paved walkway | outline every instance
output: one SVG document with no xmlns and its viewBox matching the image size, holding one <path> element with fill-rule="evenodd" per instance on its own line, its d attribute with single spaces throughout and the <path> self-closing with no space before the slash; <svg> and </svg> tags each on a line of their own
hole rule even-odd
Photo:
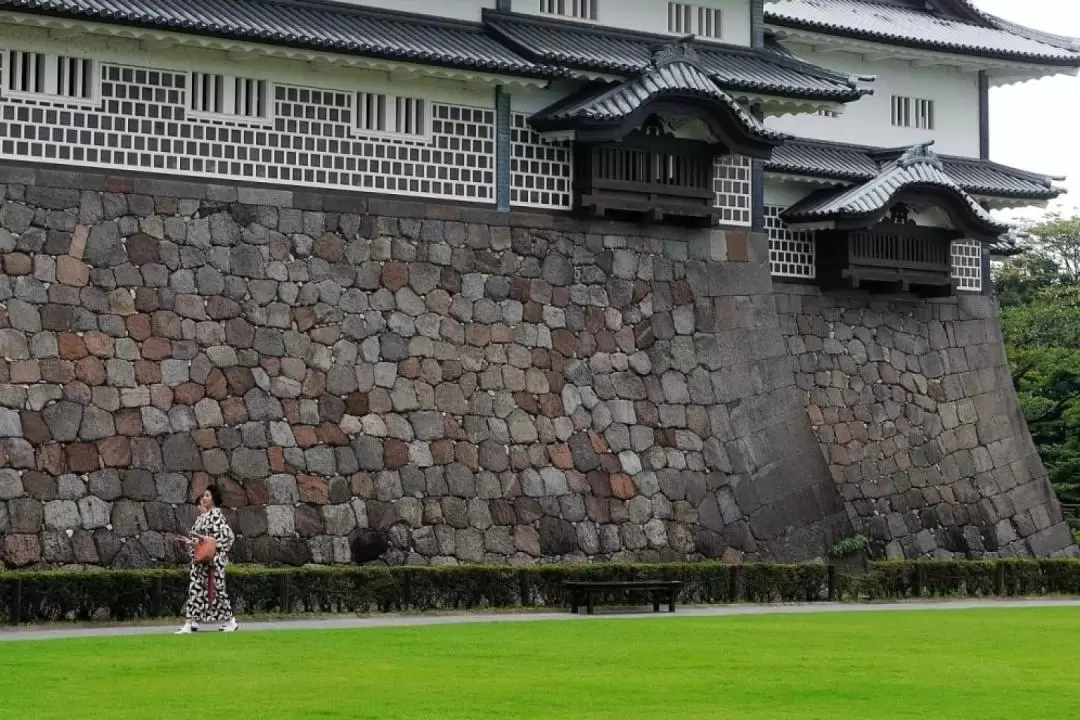
<svg viewBox="0 0 1080 720">
<path fill-rule="evenodd" d="M 513 623 L 517 622 L 623 620 L 651 618 L 724 617 L 799 614 L 909 611 L 953 611 L 983 609 L 1060 608 L 1080 608 L 1080 600 L 971 600 L 973 601 L 917 602 L 878 604 L 851 604 L 827 603 L 776 605 L 749 605 L 680 607 L 675 614 L 629 613 L 600 612 L 592 616 L 566 612 L 432 615 L 392 615 L 306 620 L 256 621 L 241 624 L 241 632 L 327 630 L 454 625 L 478 623 Z M 0 629 L 0 642 L 93 637 L 159 635 L 172 633 L 178 625 L 82 627 L 50 629 Z"/>
</svg>

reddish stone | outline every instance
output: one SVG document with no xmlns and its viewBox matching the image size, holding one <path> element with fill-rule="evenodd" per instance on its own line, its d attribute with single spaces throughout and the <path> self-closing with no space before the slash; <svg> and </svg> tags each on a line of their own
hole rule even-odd
<svg viewBox="0 0 1080 720">
<path fill-rule="evenodd" d="M 670 428 L 663 428 L 661 429 L 656 429 L 654 435 L 656 439 L 655 441 L 658 446 L 668 448 L 674 448 L 677 444 L 675 430 Z"/>
<path fill-rule="evenodd" d="M 151 385 L 161 383 L 161 376 L 160 365 L 156 362 L 145 360 L 139 360 L 134 363 L 135 374 L 137 382 L 141 385 Z"/>
<path fill-rule="evenodd" d="M 74 369 L 75 375 L 78 380 L 90 386 L 96 386 L 105 384 L 107 377 L 106 368 L 104 362 L 100 359 L 96 357 L 87 357 L 80 360 L 75 364 Z"/>
<path fill-rule="evenodd" d="M 113 436 L 102 440 L 98 442 L 98 451 L 102 461 L 106 467 L 126 467 L 130 465 L 132 458 L 132 453 L 129 438 L 121 436 Z"/>
<path fill-rule="evenodd" d="M 478 449 L 474 444 L 465 442 L 458 442 L 455 447 L 455 455 L 458 462 L 475 471 L 479 468 Z"/>
<path fill-rule="evenodd" d="M 170 340 L 159 337 L 151 337 L 144 342 L 142 348 L 142 355 L 146 360 L 157 361 L 170 358 L 172 353 Z"/>
<path fill-rule="evenodd" d="M 278 446 L 272 446 L 267 451 L 271 473 L 280 473 L 284 472 L 286 466 L 284 456 L 284 449 Z"/>
<path fill-rule="evenodd" d="M 228 425 L 236 425 L 247 421 L 248 415 L 246 406 L 242 398 L 236 397 L 230 397 L 220 402 L 224 423 Z"/>
<path fill-rule="evenodd" d="M 384 264 L 381 273 L 381 284 L 385 287 L 393 292 L 406 286 L 409 281 L 409 271 L 408 266 L 404 263 L 396 261 L 391 261 Z"/>
<path fill-rule="evenodd" d="M 146 315 L 131 315 L 126 318 L 125 322 L 129 335 L 137 342 L 142 342 L 152 335 L 152 328 L 150 320 Z"/>
<path fill-rule="evenodd" d="M 99 469 L 100 465 L 98 451 L 96 446 L 92 444 L 71 444 L 66 447 L 67 459 L 67 464 L 70 471 L 76 473 L 88 473 Z"/>
<path fill-rule="evenodd" d="M 103 358 L 109 358 L 113 357 L 114 351 L 114 344 L 112 338 L 100 332 L 93 331 L 85 334 L 83 339 L 90 354 L 96 357 Z"/>
<path fill-rule="evenodd" d="M 205 384 L 206 395 L 212 399 L 221 400 L 228 397 L 228 384 L 224 374 L 219 369 L 215 368 L 208 374 Z"/>
<path fill-rule="evenodd" d="M 554 419 L 563 416 L 564 412 L 564 407 L 560 396 L 552 394 L 545 394 L 539 398 L 540 411 L 545 417 Z"/>
<path fill-rule="evenodd" d="M 88 356 L 88 352 L 84 340 L 80 337 L 71 333 L 63 332 L 57 334 L 59 354 L 62 359 L 69 360 L 77 360 Z"/>
<path fill-rule="evenodd" d="M 300 332 L 305 332 L 311 329 L 315 324 L 317 319 L 314 308 L 306 307 L 302 308 L 298 308 L 294 310 L 294 320 Z"/>
<path fill-rule="evenodd" d="M 609 330 L 603 330 L 594 336 L 586 335 L 581 335 L 581 341 L 588 337 L 595 337 L 596 347 L 599 351 L 606 353 L 615 353 L 618 349 L 614 336 Z M 587 356 L 584 352 L 579 354 L 583 356 Z"/>
<path fill-rule="evenodd" d="M 21 420 L 24 438 L 33 445 L 39 445 L 51 440 L 51 432 L 45 422 L 41 413 L 32 411 L 23 411 L 21 414 Z"/>
<path fill-rule="evenodd" d="M 180 316 L 170 311 L 159 311 L 152 314 L 151 319 L 153 334 L 161 338 L 176 339 L 182 339 L 183 335 L 182 326 L 182 320 Z"/>
<path fill-rule="evenodd" d="M 593 334 L 597 333 L 606 328 L 606 318 L 603 310 L 599 308 L 591 308 L 586 311 L 585 318 L 585 329 L 588 333 Z"/>
<path fill-rule="evenodd" d="M 281 362 L 280 358 L 272 357 L 265 357 L 260 360 L 260 365 L 272 378 L 281 374 Z"/>
<path fill-rule="evenodd" d="M 122 409 L 113 414 L 117 434 L 125 436 L 132 437 L 139 436 L 142 432 L 141 412 L 136 408 Z"/>
<path fill-rule="evenodd" d="M 400 362 L 398 368 L 398 375 L 408 379 L 415 379 L 421 375 L 421 362 L 419 358 L 412 357 Z"/>
<path fill-rule="evenodd" d="M 244 488 L 239 485 L 236 481 L 229 477 L 225 476 L 216 479 L 216 484 L 222 493 L 223 505 L 230 508 L 236 508 L 248 505 L 248 496 Z"/>
<path fill-rule="evenodd" d="M 159 310 L 161 306 L 160 299 L 157 292 L 154 288 L 141 287 L 136 289 L 134 300 L 134 307 L 136 311 L 145 313 Z"/>
<path fill-rule="evenodd" d="M 576 351 L 577 343 L 574 333 L 567 330 L 560 329 L 552 332 L 552 348 L 557 352 L 567 357 L 573 357 Z"/>
<path fill-rule="evenodd" d="M 331 423 L 325 423 L 316 428 L 316 437 L 322 444 L 333 446 L 345 446 L 349 445 L 349 440 L 339 426 Z"/>
<path fill-rule="evenodd" d="M 558 287 L 552 289 L 552 299 L 551 304 L 560 308 L 565 308 L 569 306 L 571 302 L 571 296 L 570 289 L 566 287 Z"/>
<path fill-rule="evenodd" d="M 585 477 L 588 484 L 592 495 L 603 498 L 610 497 L 611 491 L 610 474 L 603 470 L 593 470 Z"/>
<path fill-rule="evenodd" d="M 610 504 L 606 498 L 602 498 L 590 495 L 586 497 L 586 506 L 587 514 L 590 520 L 597 523 L 608 523 L 611 521 Z"/>
<path fill-rule="evenodd" d="M 513 470 L 520 472 L 532 466 L 532 463 L 527 449 L 520 446 L 513 446 L 510 450 L 510 463 Z"/>
<path fill-rule="evenodd" d="M 545 374 L 551 393 L 558 395 L 561 394 L 565 384 L 565 376 L 562 371 L 548 370 Z"/>
<path fill-rule="evenodd" d="M 368 414 L 370 410 L 369 397 L 367 393 L 353 392 L 345 398 L 345 407 L 348 414 L 355 416 L 362 416 Z"/>
<path fill-rule="evenodd" d="M 443 380 L 451 382 L 461 377 L 463 373 L 462 362 L 455 360 L 450 360 L 441 362 L 441 371 Z"/>
<path fill-rule="evenodd" d="M 201 472 L 197 472 L 194 476 L 190 491 L 189 502 L 196 503 L 210 485 L 214 484 L 212 479 L 208 474 Z"/>
<path fill-rule="evenodd" d="M 325 478 L 321 478 L 302 474 L 297 476 L 297 484 L 300 502 L 319 505 L 325 505 L 329 503 L 329 483 Z"/>
<path fill-rule="evenodd" d="M 732 262 L 738 262 L 743 263 L 749 261 L 749 244 L 747 232 L 742 231 L 726 230 L 727 261 Z"/>
<path fill-rule="evenodd" d="M 618 473 L 621 469 L 621 464 L 617 456 L 609 454 L 600 457 L 602 470 L 610 474 Z"/>
<path fill-rule="evenodd" d="M 174 389 L 174 402 L 179 405 L 192 406 L 202 400 L 205 395 L 205 391 L 202 385 L 192 382 L 188 382 L 182 384 Z"/>
<path fill-rule="evenodd" d="M 393 406 L 389 392 L 383 388 L 375 388 L 369 395 L 370 412 L 380 414 L 391 413 Z"/>
<path fill-rule="evenodd" d="M 285 399 L 281 401 L 284 419 L 291 424 L 296 425 L 302 424 L 300 416 L 300 405 L 298 400 L 294 399 Z"/>
<path fill-rule="evenodd" d="M 504 323 L 496 323 L 490 326 L 491 330 L 491 339 L 493 343 L 502 344 L 506 344 L 513 341 L 513 332 L 511 328 Z"/>
<path fill-rule="evenodd" d="M 454 462 L 455 454 L 455 444 L 452 440 L 442 439 L 431 443 L 430 447 L 434 464 L 440 466 L 450 464 Z"/>
<path fill-rule="evenodd" d="M 119 177 L 111 176 L 106 179 L 106 192 L 111 193 L 125 194 L 134 192 L 134 179 L 127 177 Z"/>
<path fill-rule="evenodd" d="M 3 256 L 3 267 L 6 274 L 16 276 L 28 275 L 32 270 L 32 263 L 31 259 L 28 255 L 21 253 L 11 253 Z"/>
<path fill-rule="evenodd" d="M 229 387 L 233 395 L 240 396 L 244 395 L 255 386 L 253 374 L 249 368 L 234 366 L 225 369 L 224 372 Z"/>
<path fill-rule="evenodd" d="M 248 504 L 256 506 L 262 506 L 268 504 L 269 500 L 268 492 L 265 483 L 265 479 L 259 479 L 245 481 L 244 486 Z"/>
<path fill-rule="evenodd" d="M 55 478 L 43 472 L 33 471 L 26 471 L 22 477 L 22 482 L 25 493 L 33 499 L 46 502 L 56 500 L 57 496 L 57 482 Z"/>
<path fill-rule="evenodd" d="M 408 464 L 409 458 L 409 451 L 408 446 L 405 442 L 394 439 L 387 439 L 384 444 L 384 463 L 388 469 L 398 469 Z"/>
<path fill-rule="evenodd" d="M 626 500 L 633 498 L 636 494 L 636 490 L 633 481 L 631 477 L 621 473 L 619 474 L 613 474 L 610 479 L 612 495 L 619 499 Z"/>
<path fill-rule="evenodd" d="M 536 415 L 540 413 L 540 406 L 535 396 L 525 392 L 518 392 L 514 394 L 514 401 L 517 407 L 529 415 Z"/>
<path fill-rule="evenodd" d="M 61 475 L 68 472 L 67 456 L 64 447 L 59 444 L 54 443 L 39 447 L 37 451 L 37 468 L 53 475 Z"/>
<path fill-rule="evenodd" d="M 312 447 L 318 444 L 319 441 L 314 428 L 303 425 L 295 425 L 291 428 L 298 447 L 305 448 Z"/>
<path fill-rule="evenodd" d="M 191 435 L 193 440 L 199 448 L 204 450 L 218 447 L 216 430 L 212 428 L 202 428 L 191 432 Z"/>
<path fill-rule="evenodd" d="M 530 301 L 524 304 L 523 311 L 523 320 L 528 323 L 538 324 L 543 322 L 543 306 L 539 303 Z"/>
<path fill-rule="evenodd" d="M 532 366 L 539 369 L 546 369 L 550 368 L 550 357 L 548 351 L 542 348 L 535 348 L 532 352 Z"/>
<path fill-rule="evenodd" d="M 672 283 L 672 296 L 675 305 L 689 305 L 694 303 L 694 294 L 690 284 L 685 278 Z"/>
<path fill-rule="evenodd" d="M 467 325 L 465 335 L 465 339 L 468 344 L 477 347 L 484 347 L 491 343 L 491 332 L 489 326 L 475 323 Z"/>
<path fill-rule="evenodd" d="M 325 393 L 326 387 L 326 377 L 323 372 L 309 369 L 306 374 L 302 384 L 301 391 L 302 395 L 307 398 L 319 398 Z"/>
<path fill-rule="evenodd" d="M 549 445 L 547 449 L 550 460 L 554 467 L 565 470 L 574 467 L 573 459 L 569 447 L 565 444 L 558 444 L 554 445 Z"/>
</svg>

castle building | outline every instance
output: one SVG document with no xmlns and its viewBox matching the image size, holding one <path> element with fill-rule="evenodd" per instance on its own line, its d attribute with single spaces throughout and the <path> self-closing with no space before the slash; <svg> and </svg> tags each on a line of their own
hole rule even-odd
<svg viewBox="0 0 1080 720">
<path fill-rule="evenodd" d="M 348 538 L 368 526 L 388 532 L 395 562 L 712 558 L 814 559 L 842 536 L 864 532 L 879 555 L 893 557 L 1061 556 L 1077 552 L 1026 429 L 1009 380 L 989 277 L 990 255 L 1015 250 L 992 210 L 1044 204 L 1064 192 L 1052 177 L 990 160 L 990 88 L 1080 69 L 1080 44 L 981 13 L 969 0 L 375 0 L 331 3 L 308 0 L 0 0 L 0 232 L 3 378 L 0 399 L 0 559 L 12 566 L 83 564 L 138 566 L 177 560 L 169 538 L 190 521 L 187 499 L 211 481 L 225 488 L 242 561 L 348 562 Z"/>
</svg>

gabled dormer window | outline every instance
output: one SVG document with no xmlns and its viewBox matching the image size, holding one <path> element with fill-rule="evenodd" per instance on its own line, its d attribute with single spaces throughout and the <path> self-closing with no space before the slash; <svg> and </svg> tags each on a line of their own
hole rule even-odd
<svg viewBox="0 0 1080 720">
<path fill-rule="evenodd" d="M 556 15 L 583 20 L 597 20 L 598 0 L 539 0 L 539 9 L 542 14 Z"/>
<path fill-rule="evenodd" d="M 193 113 L 239 119 L 267 119 L 269 115 L 268 81 L 219 74 L 192 72 L 190 76 L 189 107 Z"/>
<path fill-rule="evenodd" d="M 34 52 L 13 50 L 8 52 L 6 58 L 5 89 L 12 94 L 32 96 L 45 96 L 56 99 L 68 99 L 76 101 L 93 101 L 98 95 L 95 63 L 91 59 Z"/>
<path fill-rule="evenodd" d="M 668 31 L 679 35 L 692 34 L 704 38 L 718 39 L 722 38 L 722 21 L 721 10 L 688 3 L 668 2 Z"/>
</svg>

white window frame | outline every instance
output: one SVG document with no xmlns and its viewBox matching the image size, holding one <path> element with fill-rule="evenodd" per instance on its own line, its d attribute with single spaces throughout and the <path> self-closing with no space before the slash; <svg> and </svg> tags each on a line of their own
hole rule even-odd
<svg viewBox="0 0 1080 720">
<path fill-rule="evenodd" d="M 682 2 L 668 2 L 668 32 L 680 35 L 692 34 L 701 39 L 708 40 L 723 40 L 723 16 L 722 9 Z"/>
<path fill-rule="evenodd" d="M 1 74 L 3 91 L 7 97 L 28 100 L 42 100 L 69 105 L 96 107 L 100 104 L 100 70 L 97 61 L 83 57 L 35 51 L 6 50 L 3 57 L 4 63 Z M 37 90 L 27 91 L 13 86 L 11 80 L 11 71 L 23 60 L 19 56 L 34 56 L 45 66 L 40 72 L 42 87 Z M 61 92 L 63 80 L 59 72 L 61 66 L 72 61 L 84 63 L 88 66 L 89 84 L 89 96 L 65 94 Z"/>
<path fill-rule="evenodd" d="M 430 100 L 419 97 L 376 92 L 358 91 L 353 94 L 354 110 L 353 128 L 358 135 L 368 137 L 407 140 L 419 142 L 430 142 L 432 138 L 432 104 Z M 382 117 L 377 119 L 378 128 L 371 128 L 368 105 L 372 100 L 382 112 Z"/>
<path fill-rule="evenodd" d="M 186 112 L 192 117 L 214 120 L 266 125 L 272 125 L 274 114 L 274 83 L 268 80 L 220 73 L 191 71 L 187 73 L 189 85 L 186 89 Z M 263 88 L 261 106 L 255 115 L 239 114 L 235 112 L 240 100 L 237 93 L 240 86 L 244 86 L 250 92 L 250 88 L 259 85 Z M 218 92 L 221 103 L 220 109 L 208 110 L 204 108 L 195 109 L 197 104 L 195 101 L 196 87 L 204 87 L 204 83 L 212 77 L 218 85 Z"/>
<path fill-rule="evenodd" d="M 892 126 L 899 128 L 925 130 L 932 131 L 936 129 L 935 108 L 935 100 L 908 96 L 893 95 L 891 101 L 891 116 Z"/>
<path fill-rule="evenodd" d="M 598 18 L 600 0 L 538 0 L 540 14 L 561 17 L 581 21 L 596 22 Z"/>
</svg>

